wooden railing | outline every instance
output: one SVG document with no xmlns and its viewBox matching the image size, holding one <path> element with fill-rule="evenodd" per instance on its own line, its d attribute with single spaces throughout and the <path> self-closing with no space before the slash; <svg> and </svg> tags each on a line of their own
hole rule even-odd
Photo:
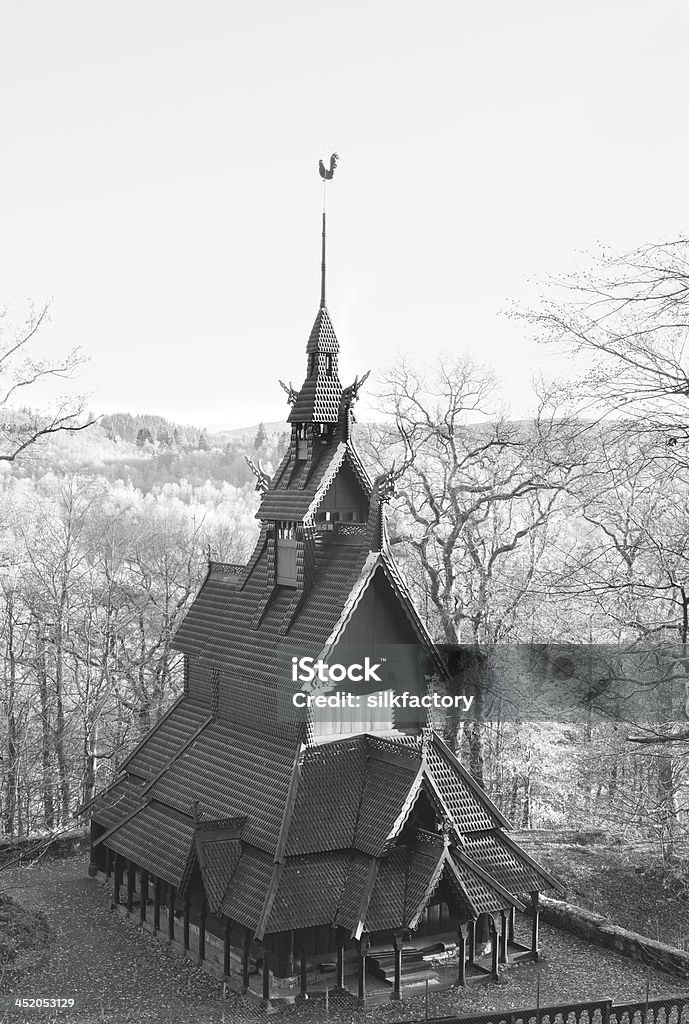
<svg viewBox="0 0 689 1024">
<path fill-rule="evenodd" d="M 627 1002 L 615 1004 L 611 999 L 592 1000 L 517 1010 L 497 1010 L 487 1014 L 437 1017 L 418 1019 L 408 1024 L 547 1024 L 618 1024 L 689 1024 L 689 989 L 684 996 L 670 996 L 646 1001 L 643 997 Z"/>
</svg>

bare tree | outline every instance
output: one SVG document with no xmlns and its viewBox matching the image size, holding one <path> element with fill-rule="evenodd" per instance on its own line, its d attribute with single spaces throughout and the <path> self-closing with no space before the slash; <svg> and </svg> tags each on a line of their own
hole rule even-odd
<svg viewBox="0 0 689 1024">
<path fill-rule="evenodd" d="M 400 479 L 399 502 L 391 523 L 391 543 L 396 546 L 426 616 L 438 638 L 451 644 L 491 644 L 516 638 L 520 608 L 528 594 L 544 548 L 547 526 L 569 489 L 581 461 L 576 428 L 556 417 L 543 400 L 537 416 L 529 422 L 509 422 L 499 407 L 494 376 L 467 358 L 440 359 L 434 374 L 422 374 L 404 360 L 385 376 L 380 391 L 380 408 L 389 418 L 369 428 L 372 452 L 384 452 L 386 461 L 396 457 Z M 484 783 L 481 715 L 463 731 L 469 746 L 471 770 L 479 782 Z"/>
<path fill-rule="evenodd" d="M 568 390 L 578 409 L 605 415 L 611 412 L 624 415 L 628 427 L 631 419 L 637 431 L 672 448 L 689 440 L 689 367 L 687 345 L 689 338 L 689 238 L 681 237 L 672 241 L 642 246 L 630 252 L 619 255 L 602 249 L 596 256 L 586 256 L 587 268 L 548 282 L 548 293 L 537 308 L 516 313 L 533 326 L 540 341 L 559 345 L 581 357 L 581 373 Z"/>
<path fill-rule="evenodd" d="M 597 756 L 610 770 L 606 778 L 593 768 L 587 772 L 587 793 L 595 783 L 599 795 L 607 789 L 608 807 L 595 806 L 617 824 L 642 824 L 658 837 L 664 857 L 670 859 L 683 828 L 687 794 L 686 725 L 677 718 L 689 689 L 687 650 L 689 543 L 689 478 L 672 457 L 647 452 L 642 440 L 634 433 L 624 439 L 618 431 L 599 432 L 599 472 L 581 488 L 581 529 L 572 548 L 561 550 L 561 560 L 544 582 L 549 600 L 563 603 L 573 615 L 578 606 L 589 618 L 593 643 L 600 647 L 589 656 L 597 663 L 590 679 L 593 707 L 607 722 L 606 740 Z M 632 778 L 631 790 L 620 783 L 630 757 L 636 759 L 642 773 Z M 635 752 L 620 750 L 619 740 L 636 743 Z"/>
<path fill-rule="evenodd" d="M 25 321 L 18 326 L 2 322 L 6 317 L 6 311 L 0 313 L 0 461 L 11 462 L 42 438 L 59 432 L 81 430 L 93 424 L 94 420 L 85 418 L 84 399 L 75 396 L 58 398 L 48 412 L 35 412 L 26 406 L 37 386 L 50 379 L 70 379 L 86 359 L 76 348 L 59 358 L 54 359 L 36 358 L 30 354 L 31 344 L 48 319 L 48 306 L 44 305 L 39 311 L 31 309 Z"/>
</svg>

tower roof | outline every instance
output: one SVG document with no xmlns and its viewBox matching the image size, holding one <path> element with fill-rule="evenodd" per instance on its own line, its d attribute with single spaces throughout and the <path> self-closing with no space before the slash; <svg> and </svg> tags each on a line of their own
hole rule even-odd
<svg viewBox="0 0 689 1024">
<path fill-rule="evenodd" d="M 333 354 L 339 352 L 339 344 L 327 308 L 324 304 L 319 309 L 305 349 L 308 354 L 320 352 Z"/>
</svg>

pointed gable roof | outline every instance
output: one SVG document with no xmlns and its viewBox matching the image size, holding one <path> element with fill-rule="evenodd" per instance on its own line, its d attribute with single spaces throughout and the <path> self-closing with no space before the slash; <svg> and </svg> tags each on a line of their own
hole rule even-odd
<svg viewBox="0 0 689 1024">
<path fill-rule="evenodd" d="M 337 373 L 335 361 L 339 346 L 327 308 L 323 304 L 318 311 L 306 348 L 309 360 L 308 374 L 295 400 L 288 417 L 288 423 L 337 423 L 339 419 L 340 402 L 342 395 L 342 387 Z M 320 356 L 329 357 L 330 370 L 326 373 L 326 367 L 321 364 Z"/>
<path fill-rule="evenodd" d="M 341 440 L 333 449 L 324 451 L 314 467 L 309 467 L 305 463 L 290 472 L 289 452 L 284 458 L 274 477 L 270 487 L 264 494 L 256 517 L 264 521 L 288 519 L 299 521 L 311 521 L 327 494 L 342 466 L 347 465 L 352 471 L 366 501 L 370 498 L 371 490 L 370 480 L 358 456 L 352 446 Z"/>
<path fill-rule="evenodd" d="M 306 350 L 308 354 L 320 352 L 335 354 L 339 352 L 339 344 L 326 306 L 322 305 L 319 309 L 307 343 Z"/>
</svg>

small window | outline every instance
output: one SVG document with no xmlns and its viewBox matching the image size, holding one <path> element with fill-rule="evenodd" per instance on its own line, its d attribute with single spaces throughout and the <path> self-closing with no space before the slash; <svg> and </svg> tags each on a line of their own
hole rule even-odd
<svg viewBox="0 0 689 1024">
<path fill-rule="evenodd" d="M 307 459 L 308 455 L 307 428 L 305 423 L 300 423 L 296 425 L 296 459 L 303 461 Z"/>
<path fill-rule="evenodd" d="M 277 522 L 276 539 L 276 581 L 278 585 L 297 586 L 297 539 L 296 524 L 288 521 Z"/>
<path fill-rule="evenodd" d="M 333 376 L 333 358 L 331 354 L 326 354 L 326 372 L 327 376 Z"/>
<path fill-rule="evenodd" d="M 276 581 L 278 585 L 291 586 L 297 586 L 297 544 L 296 540 L 278 539 L 277 546 Z"/>
</svg>

